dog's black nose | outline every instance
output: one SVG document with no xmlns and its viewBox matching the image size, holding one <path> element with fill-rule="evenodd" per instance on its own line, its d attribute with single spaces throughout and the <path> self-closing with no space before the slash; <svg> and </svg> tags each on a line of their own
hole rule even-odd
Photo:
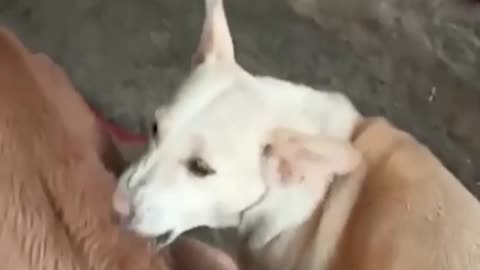
<svg viewBox="0 0 480 270">
<path fill-rule="evenodd" d="M 157 244 L 163 244 L 167 242 L 170 238 L 173 232 L 173 230 L 170 230 L 166 232 L 157 236 L 156 238 L 155 236 L 155 240 Z"/>
</svg>

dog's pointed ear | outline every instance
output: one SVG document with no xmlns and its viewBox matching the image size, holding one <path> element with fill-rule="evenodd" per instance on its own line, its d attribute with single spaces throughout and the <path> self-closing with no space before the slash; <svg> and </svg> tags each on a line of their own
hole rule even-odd
<svg viewBox="0 0 480 270">
<path fill-rule="evenodd" d="M 269 146 L 270 150 L 266 153 L 267 157 L 270 161 L 270 178 L 276 179 L 280 180 L 282 184 L 292 184 L 305 182 L 309 182 L 314 185 L 321 184 L 323 180 L 331 181 L 335 175 L 345 175 L 350 173 L 360 165 L 362 159 L 361 155 L 352 145 L 347 142 L 340 141 L 330 138 L 319 136 L 308 135 L 287 129 L 280 129 L 275 131 Z"/>
<path fill-rule="evenodd" d="M 202 33 L 200 38 L 200 42 L 196 52 L 195 53 L 192 58 L 192 67 L 207 61 L 216 61 L 229 63 L 235 62 L 234 49 L 233 43 L 224 10 L 223 0 L 205 0 L 205 16 Z"/>
</svg>

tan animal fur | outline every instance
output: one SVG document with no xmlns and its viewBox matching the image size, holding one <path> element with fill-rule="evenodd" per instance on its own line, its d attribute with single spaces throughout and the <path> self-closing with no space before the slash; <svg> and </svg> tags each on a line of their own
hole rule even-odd
<svg viewBox="0 0 480 270">
<path fill-rule="evenodd" d="M 367 172 L 361 172 L 362 166 L 358 167 L 348 176 L 334 182 L 324 200 L 317 210 L 305 224 L 294 230 L 282 233 L 279 237 L 262 250 L 242 257 L 248 268 L 263 269 L 390 270 L 480 270 L 480 203 L 443 165 L 428 148 L 407 133 L 398 129 L 383 118 L 371 118 L 362 121 L 354 134 L 353 145 L 364 156 Z M 297 147 L 315 152 L 312 142 L 315 138 L 290 131 L 289 136 L 296 139 Z M 286 159 L 293 166 L 302 161 L 292 159 L 292 152 L 277 152 L 276 154 Z M 305 176 L 307 180 L 315 176 L 311 174 Z M 364 177 L 352 177 L 356 174 Z M 281 149 L 281 144 L 276 147 Z"/>
<path fill-rule="evenodd" d="M 48 63 L 49 59 L 42 55 L 33 55 L 11 34 L 4 30 L 0 35 L 0 165 L 0 214 L 3 218 L 0 231 L 0 260 L 6 269 L 46 269 L 166 269 L 162 258 L 153 254 L 146 242 L 122 231 L 112 222 L 110 199 L 113 190 L 114 178 L 103 166 L 99 153 L 101 142 L 95 120 L 72 89 L 65 75 L 56 67 Z"/>
<path fill-rule="evenodd" d="M 117 226 L 112 216 L 111 201 L 115 180 L 111 170 L 118 174 L 124 165 L 108 136 L 99 129 L 93 115 L 73 88 L 64 72 L 47 57 L 41 54 L 33 54 L 8 30 L 0 29 L 0 250 L 1 269 L 18 270 L 151 270 L 172 269 L 166 264 L 165 256 L 159 254 L 148 242 Z M 171 250 L 174 256 L 168 256 L 171 266 L 178 270 L 211 269 L 236 269 L 226 255 L 199 242 L 186 239 Z M 190 264 L 184 262 L 186 253 L 192 255 Z M 210 262 L 208 269 L 201 267 Z"/>
</svg>

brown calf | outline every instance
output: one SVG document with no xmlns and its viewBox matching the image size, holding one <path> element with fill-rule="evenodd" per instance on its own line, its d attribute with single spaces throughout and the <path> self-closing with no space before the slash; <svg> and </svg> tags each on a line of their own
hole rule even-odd
<svg viewBox="0 0 480 270">
<path fill-rule="evenodd" d="M 112 216 L 111 201 L 115 179 L 113 172 L 118 173 L 124 165 L 109 137 L 96 122 L 95 117 L 75 90 L 62 69 L 43 54 L 32 54 L 13 34 L 1 28 L 0 33 L 0 257 L 1 269 L 22 270 L 78 270 L 82 269 L 103 270 L 136 270 L 171 269 L 165 262 L 165 256 L 159 255 L 148 242 L 122 229 L 116 225 Z M 195 242 L 186 242 L 174 252 L 173 262 L 178 257 L 185 261 L 183 253 L 199 255 L 198 261 L 209 264 L 208 269 L 235 269 L 225 254 Z M 174 263 L 177 269 L 183 269 L 179 263 Z"/>
</svg>

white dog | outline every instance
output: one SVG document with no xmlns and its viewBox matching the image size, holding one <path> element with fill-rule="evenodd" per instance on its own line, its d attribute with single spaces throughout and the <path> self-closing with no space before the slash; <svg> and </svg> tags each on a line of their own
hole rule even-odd
<svg viewBox="0 0 480 270">
<path fill-rule="evenodd" d="M 349 140 L 354 126 L 361 117 L 349 100 L 343 94 L 316 90 L 309 87 L 270 77 L 261 77 L 250 74 L 237 64 L 234 57 L 234 49 L 221 0 L 206 0 L 206 15 L 199 47 L 193 59 L 193 71 L 180 89 L 176 99 L 171 106 L 159 108 L 156 113 L 156 122 L 152 128 L 152 141 L 150 149 L 137 163 L 132 165 L 122 176 L 114 198 L 114 207 L 125 216 L 129 228 L 145 236 L 162 238 L 164 244 L 168 244 L 185 231 L 201 226 L 221 228 L 234 226 L 249 234 L 251 247 L 262 247 L 282 231 L 300 225 L 313 211 L 324 194 L 292 189 L 288 193 L 281 189 L 271 188 L 263 179 L 261 170 L 262 154 L 265 150 L 270 130 L 277 128 L 291 128 L 309 134 L 319 134 L 342 141 Z M 280 211 L 282 215 L 272 217 L 271 213 Z M 282 210 L 273 211 L 272 207 Z"/>
</svg>

